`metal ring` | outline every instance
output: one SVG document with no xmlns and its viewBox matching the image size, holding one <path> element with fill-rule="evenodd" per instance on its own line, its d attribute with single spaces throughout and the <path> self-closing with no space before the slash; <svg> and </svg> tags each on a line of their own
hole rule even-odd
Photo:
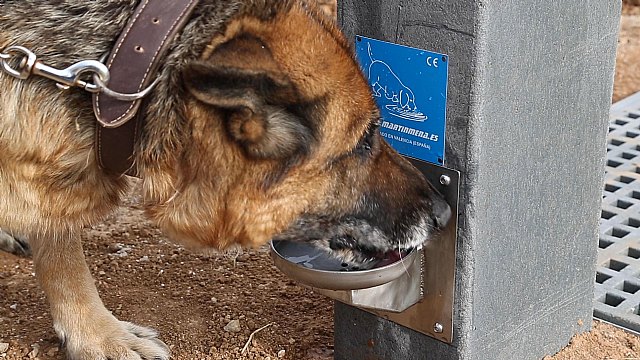
<svg viewBox="0 0 640 360">
<path fill-rule="evenodd" d="M 5 72 L 14 77 L 23 80 L 27 79 L 31 74 L 32 69 L 37 60 L 36 55 L 28 49 L 21 46 L 12 46 L 5 49 L 4 55 L 2 59 L 0 59 L 0 64 Z M 23 56 L 17 70 L 13 68 L 6 61 L 15 57 L 16 56 Z"/>
<path fill-rule="evenodd" d="M 98 74 L 94 74 L 93 78 L 95 83 L 99 88 L 99 92 L 114 98 L 118 100 L 123 101 L 129 102 L 139 100 L 143 98 L 149 94 L 158 83 L 159 79 L 157 78 L 148 86 L 143 90 L 139 92 L 128 94 L 117 92 L 108 88 L 106 83 L 104 83 Z"/>
</svg>

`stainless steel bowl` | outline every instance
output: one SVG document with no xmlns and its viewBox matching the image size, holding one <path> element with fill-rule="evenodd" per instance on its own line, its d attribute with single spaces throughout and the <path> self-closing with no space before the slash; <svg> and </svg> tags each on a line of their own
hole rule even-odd
<svg viewBox="0 0 640 360">
<path fill-rule="evenodd" d="M 271 255 L 277 268 L 292 279 L 311 287 L 332 290 L 350 290 L 370 288 L 388 283 L 396 279 L 406 272 L 415 259 L 418 251 L 414 250 L 410 251 L 403 259 L 387 265 L 365 270 L 351 268 L 337 259 L 332 257 L 323 251 L 303 242 L 284 241 L 274 240 L 271 244 Z"/>
</svg>

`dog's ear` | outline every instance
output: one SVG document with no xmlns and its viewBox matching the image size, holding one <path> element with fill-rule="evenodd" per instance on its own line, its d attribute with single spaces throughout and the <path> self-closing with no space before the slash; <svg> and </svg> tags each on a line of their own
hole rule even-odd
<svg viewBox="0 0 640 360">
<path fill-rule="evenodd" d="M 240 35 L 218 46 L 206 61 L 196 62 L 188 65 L 183 73 L 183 81 L 188 91 L 201 102 L 220 109 L 225 118 L 228 131 L 234 139 L 242 144 L 249 155 L 258 158 L 281 158 L 290 156 L 307 145 L 311 135 L 309 130 L 297 116 L 286 110 L 289 106 L 295 104 L 298 97 L 295 88 L 286 75 L 281 71 L 269 50 L 259 39 L 245 35 Z"/>
</svg>

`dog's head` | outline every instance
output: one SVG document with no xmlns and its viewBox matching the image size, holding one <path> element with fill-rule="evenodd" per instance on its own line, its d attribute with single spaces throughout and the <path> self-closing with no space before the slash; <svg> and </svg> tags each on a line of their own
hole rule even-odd
<svg viewBox="0 0 640 360">
<path fill-rule="evenodd" d="M 223 34 L 215 36 L 199 60 L 184 66 L 180 79 L 184 95 L 182 136 L 188 139 L 165 165 L 146 166 L 145 177 L 148 212 L 172 237 L 187 243 L 223 248 L 233 244 L 260 245 L 273 238 L 311 242 L 354 264 L 365 266 L 388 253 L 419 246 L 447 222 L 450 215 L 449 207 L 418 171 L 386 144 L 379 133 L 380 115 L 366 82 L 347 42 L 331 21 L 298 2 L 280 1 L 277 5 L 249 8 L 229 22 Z"/>
</svg>

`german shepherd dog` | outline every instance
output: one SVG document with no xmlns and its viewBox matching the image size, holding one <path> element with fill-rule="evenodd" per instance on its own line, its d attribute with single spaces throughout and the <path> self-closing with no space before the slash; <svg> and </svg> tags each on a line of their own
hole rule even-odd
<svg viewBox="0 0 640 360">
<path fill-rule="evenodd" d="M 202 0 L 176 39 L 156 76 L 158 81 L 143 110 L 144 124 L 134 155 L 141 179 L 145 212 L 170 238 L 190 246 L 223 249 L 232 246 L 258 246 L 274 238 L 307 241 L 364 269 L 384 254 L 422 246 L 450 217 L 449 207 L 422 175 L 384 142 L 378 131 L 381 116 L 372 98 L 371 91 L 353 55 L 352 47 L 335 25 L 315 4 L 301 0 Z M 95 159 L 94 132 L 96 125 L 89 94 L 79 89 L 61 91 L 45 78 L 16 79 L 0 72 L 0 227 L 7 233 L 24 235 L 32 252 L 36 276 L 49 302 L 55 329 L 71 359 L 168 359 L 169 351 L 152 330 L 116 319 L 103 305 L 85 261 L 79 235 L 81 228 L 97 221 L 116 208 L 128 186 L 128 177 L 102 170 Z M 84 59 L 97 59 L 108 53 L 137 5 L 138 0 L 0 0 L 0 53 L 10 45 L 21 45 L 33 51 L 48 65 L 61 68 Z M 24 248 L 26 243 L 4 236 L 5 247 Z"/>
</svg>

